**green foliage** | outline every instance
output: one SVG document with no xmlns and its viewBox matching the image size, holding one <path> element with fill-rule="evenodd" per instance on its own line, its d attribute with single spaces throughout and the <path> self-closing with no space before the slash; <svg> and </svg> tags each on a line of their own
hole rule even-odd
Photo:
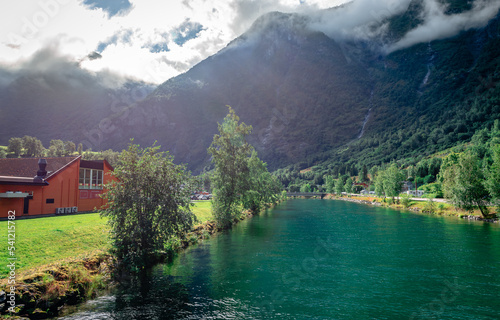
<svg viewBox="0 0 500 320">
<path fill-rule="evenodd" d="M 435 213 L 436 211 L 436 205 L 432 198 L 429 198 L 425 203 L 423 208 L 423 212 L 431 213 Z"/>
<path fill-rule="evenodd" d="M 246 189 L 245 183 L 249 175 L 248 159 L 253 149 L 245 139 L 250 134 L 252 127 L 239 122 L 239 118 L 229 106 L 229 113 L 218 127 L 219 134 L 214 135 L 213 141 L 208 150 L 212 157 L 212 162 L 215 167 L 212 175 L 213 201 L 213 214 L 220 229 L 228 228 L 240 212 L 240 205 L 243 194 Z"/>
<path fill-rule="evenodd" d="M 377 178 L 376 187 L 376 191 L 378 186 L 378 190 L 377 195 L 381 191 L 380 188 L 382 188 L 385 196 L 393 198 L 399 195 L 402 189 L 402 183 L 404 180 L 404 176 L 403 174 L 394 163 L 390 167 L 383 171 L 379 171 L 379 175 Z"/>
<path fill-rule="evenodd" d="M 325 179 L 326 188 L 326 192 L 331 194 L 335 192 L 335 181 L 332 175 L 327 175 Z"/>
<path fill-rule="evenodd" d="M 348 177 L 346 180 L 345 184 L 344 185 L 344 191 L 349 194 L 353 192 L 353 181 L 351 177 Z"/>
<path fill-rule="evenodd" d="M 500 207 L 500 145 L 496 145 L 493 151 L 492 164 L 486 173 L 486 178 L 485 185 L 490 194 L 498 206 Z"/>
<path fill-rule="evenodd" d="M 239 122 L 239 118 L 230 106 L 229 113 L 218 127 L 219 133 L 215 135 L 212 143 L 208 150 L 212 157 L 212 162 L 215 168 L 211 177 L 211 184 L 213 196 L 212 204 L 213 214 L 219 228 L 223 229 L 229 228 L 240 213 L 242 208 L 251 210 L 256 213 L 262 209 L 266 204 L 277 201 L 281 190 L 281 186 L 277 178 L 273 177 L 267 170 L 267 166 L 258 157 L 254 149 L 246 140 L 253 127 Z"/>
<path fill-rule="evenodd" d="M 54 157 L 61 157 L 65 155 L 64 141 L 58 139 L 56 140 L 52 140 L 50 141 L 50 145 L 48 151 L 48 155 Z"/>
<path fill-rule="evenodd" d="M 14 137 L 9 139 L 8 150 L 8 151 L 12 153 L 17 157 L 21 155 L 22 154 L 23 146 L 23 142 L 22 138 L 21 138 Z"/>
<path fill-rule="evenodd" d="M 87 151 L 83 153 L 83 159 L 88 160 L 104 160 L 108 161 L 109 164 L 114 167 L 118 165 L 120 160 L 119 155 L 121 154 L 118 152 L 114 151 L 110 149 L 98 152 L 92 152 L 91 150 L 87 150 Z"/>
<path fill-rule="evenodd" d="M 38 139 L 34 137 L 29 136 L 25 136 L 21 139 L 23 140 L 24 154 L 29 157 L 40 157 L 42 156 L 44 152 L 44 148 L 41 141 Z"/>
<path fill-rule="evenodd" d="M 312 192 L 312 189 L 310 184 L 308 183 L 304 183 L 300 188 L 300 192 L 304 193 L 311 192 Z"/>
<path fill-rule="evenodd" d="M 403 207 L 406 208 L 410 207 L 412 205 L 411 196 L 409 194 L 405 193 L 400 196 L 400 201 Z"/>
<path fill-rule="evenodd" d="M 249 173 L 246 184 L 246 189 L 243 194 L 242 201 L 243 208 L 250 210 L 255 213 L 259 212 L 267 205 L 280 200 L 280 198 L 282 187 L 277 178 L 270 174 L 267 169 L 267 165 L 259 159 L 255 150 L 253 150 L 251 156 L 248 160 Z"/>
<path fill-rule="evenodd" d="M 488 216 L 488 211 L 487 206 L 490 199 L 490 195 L 485 187 L 483 183 L 485 179 L 479 158 L 469 150 L 468 152 L 460 154 L 458 158 L 458 163 L 448 166 L 443 173 L 443 188 L 445 197 L 452 200 L 455 205 L 464 209 L 471 211 L 478 207 L 484 217 Z"/>
<path fill-rule="evenodd" d="M 104 197 L 108 200 L 107 206 L 101 210 L 101 215 L 108 218 L 108 222 L 111 227 L 111 236 L 116 255 L 128 266 L 133 270 L 139 270 L 148 265 L 152 257 L 163 252 L 168 241 L 173 238 L 179 238 L 190 229 L 195 219 L 191 209 L 190 196 L 194 188 L 193 179 L 183 166 L 175 165 L 172 156 L 164 152 L 159 152 L 159 147 L 155 146 L 143 149 L 138 145 L 131 143 L 128 149 L 123 151 L 120 155 L 120 164 L 114 168 L 113 176 L 118 180 L 107 186 L 108 190 Z"/>
<path fill-rule="evenodd" d="M 337 195 L 341 195 L 344 190 L 344 182 L 346 178 L 345 176 L 342 176 L 338 178 L 335 183 L 335 192 Z"/>
<path fill-rule="evenodd" d="M 76 146 L 74 142 L 70 141 L 66 141 L 65 143 L 64 141 L 64 154 L 67 155 L 72 155 L 76 150 Z"/>
</svg>

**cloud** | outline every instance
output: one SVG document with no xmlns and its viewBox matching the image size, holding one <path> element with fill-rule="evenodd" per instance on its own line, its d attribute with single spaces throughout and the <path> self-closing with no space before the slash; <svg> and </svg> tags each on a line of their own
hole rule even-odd
<svg viewBox="0 0 500 320">
<path fill-rule="evenodd" d="M 20 2 L 0 2 L 0 26 L 3 31 L 0 35 L 0 63 L 15 65 L 27 60 L 54 39 L 59 39 L 59 52 L 81 62 L 82 67 L 94 72 L 107 69 L 125 76 L 139 78 L 149 82 L 161 83 L 176 75 L 222 49 L 231 41 L 240 35 L 261 15 L 270 11 L 301 12 L 333 6 L 345 0 L 312 0 L 300 2 L 296 0 L 228 0 L 176 0 L 168 1 L 146 0 L 81 0 L 77 1 L 59 0 L 24 0 Z M 101 59 L 85 59 L 92 51 L 101 54 Z"/>
<path fill-rule="evenodd" d="M 101 9 L 107 13 L 109 18 L 117 15 L 123 16 L 129 13 L 132 8 L 132 4 L 127 0 L 119 0 L 121 1 L 113 0 L 85 0 L 81 3 L 91 9 Z"/>
<path fill-rule="evenodd" d="M 108 70 L 103 70 L 99 72 L 91 72 L 80 67 L 80 62 L 76 60 L 71 56 L 61 54 L 59 49 L 60 44 L 55 41 L 38 51 L 28 59 L 22 61 L 15 65 L 0 65 L 0 86 L 5 87 L 17 80 L 22 78 L 29 79 L 43 83 L 46 88 L 50 89 L 54 86 L 62 85 L 66 87 L 79 88 L 84 88 L 90 85 L 92 86 L 99 85 L 105 88 L 114 89 L 121 88 L 126 82 L 130 80 Z M 85 59 L 99 59 L 99 54 L 94 52 Z"/>
<path fill-rule="evenodd" d="M 119 43 L 129 43 L 131 42 L 131 38 L 134 32 L 130 29 L 126 29 L 128 30 L 120 30 L 102 42 L 99 43 L 96 49 L 97 52 L 103 52 L 108 46 L 113 44 L 115 45 Z"/>
<path fill-rule="evenodd" d="M 311 20 L 309 25 L 312 30 L 321 31 L 331 38 L 338 40 L 349 39 L 358 39 L 367 40 L 380 35 L 385 28 L 384 22 L 390 17 L 401 13 L 407 10 L 411 0 L 401 0 L 397 1 L 393 0 L 354 0 L 337 8 L 325 10 L 310 14 Z"/>
<path fill-rule="evenodd" d="M 455 35 L 460 32 L 475 28 L 483 27 L 493 18 L 497 15 L 500 9 L 500 1 L 496 0 L 489 1 L 483 0 L 476 0 L 471 10 L 459 14 L 449 15 L 445 14 L 447 8 L 435 0 L 425 0 L 424 23 L 406 34 L 405 37 L 396 43 L 387 47 L 386 50 L 389 53 L 420 43 L 447 38 Z"/>
</svg>

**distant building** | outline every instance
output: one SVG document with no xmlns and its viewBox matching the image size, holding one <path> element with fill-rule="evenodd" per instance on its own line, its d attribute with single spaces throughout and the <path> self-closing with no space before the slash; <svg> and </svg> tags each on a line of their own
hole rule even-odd
<svg viewBox="0 0 500 320">
<path fill-rule="evenodd" d="M 406 194 L 417 197 L 421 197 L 423 196 L 425 192 L 421 190 L 409 190 L 405 192 L 408 193 Z"/>
<path fill-rule="evenodd" d="M 403 181 L 402 186 L 402 191 L 405 192 L 406 192 L 412 189 L 413 185 L 410 181 Z"/>
<path fill-rule="evenodd" d="M 100 197 L 104 191 L 104 185 L 114 178 L 108 174 L 113 169 L 106 160 L 90 161 L 83 160 L 79 157 L 37 158 L 24 158 L 0 159 L 0 218 L 6 218 L 9 211 L 15 211 L 17 217 L 42 215 L 63 214 L 91 211 L 105 204 L 105 200 Z"/>
</svg>

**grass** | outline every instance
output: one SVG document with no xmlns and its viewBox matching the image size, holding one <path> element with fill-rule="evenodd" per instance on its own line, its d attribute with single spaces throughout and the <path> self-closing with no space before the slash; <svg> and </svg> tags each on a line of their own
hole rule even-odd
<svg viewBox="0 0 500 320">
<path fill-rule="evenodd" d="M 89 214 L 83 214 L 20 220 L 15 220 L 15 240 L 16 274 L 22 271 L 64 260 L 85 257 L 107 251 L 110 247 L 108 236 L 109 228 L 105 219 L 101 218 L 97 212 Z M 2 243 L 0 253 L 0 278 L 4 278 L 8 275 L 7 262 L 9 257 L 7 233 L 8 221 L 0 221 L 0 243 Z M 212 219 L 210 201 L 200 201 L 195 203 L 193 211 L 201 223 Z"/>
<path fill-rule="evenodd" d="M 193 211 L 200 222 L 202 223 L 206 221 L 213 220 L 213 218 L 211 210 L 211 201 L 194 201 L 195 205 L 193 208 Z"/>
</svg>

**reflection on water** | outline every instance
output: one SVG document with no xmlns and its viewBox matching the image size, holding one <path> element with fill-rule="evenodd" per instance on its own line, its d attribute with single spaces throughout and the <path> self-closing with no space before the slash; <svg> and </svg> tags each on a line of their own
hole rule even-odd
<svg viewBox="0 0 500 320">
<path fill-rule="evenodd" d="M 215 237 L 187 250 L 170 264 L 158 265 L 138 281 L 123 283 L 109 295 L 84 304 L 62 319 L 313 319 L 496 319 L 500 311 L 500 306 L 495 302 L 500 292 L 500 230 L 499 226 L 448 218 L 412 214 L 336 201 L 320 200 L 292 200 L 260 216 L 241 223 L 231 231 Z"/>
</svg>

